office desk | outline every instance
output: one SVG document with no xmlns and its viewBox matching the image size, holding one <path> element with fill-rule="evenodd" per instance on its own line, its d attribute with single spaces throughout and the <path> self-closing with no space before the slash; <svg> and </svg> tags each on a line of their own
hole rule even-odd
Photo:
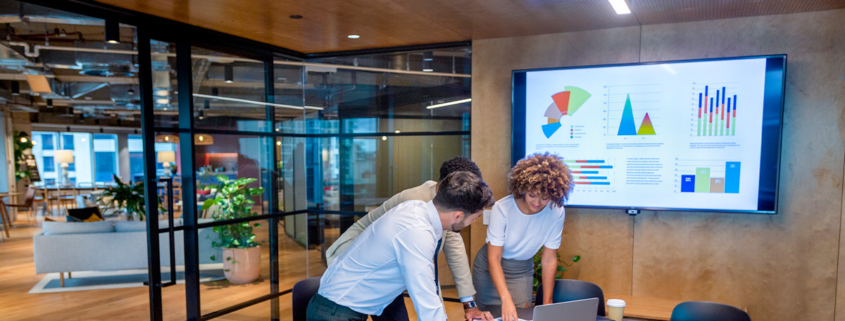
<svg viewBox="0 0 845 321">
<path fill-rule="evenodd" d="M 533 308 L 517 308 L 517 314 L 520 319 L 529 320 L 533 320 Z M 501 316 L 501 306 L 489 306 L 486 307 L 493 316 L 497 318 Z M 600 321 L 613 320 L 601 316 L 597 316 L 596 320 Z M 623 319 L 624 321 L 628 321 L 627 319 Z"/>
<path fill-rule="evenodd" d="M 624 316 L 626 317 L 650 320 L 670 320 L 672 312 L 675 306 L 684 301 L 678 300 L 665 299 L 646 297 L 640 297 L 628 295 L 609 294 L 605 294 L 605 299 L 620 299 L 626 301 L 626 306 L 624 312 Z"/>
</svg>

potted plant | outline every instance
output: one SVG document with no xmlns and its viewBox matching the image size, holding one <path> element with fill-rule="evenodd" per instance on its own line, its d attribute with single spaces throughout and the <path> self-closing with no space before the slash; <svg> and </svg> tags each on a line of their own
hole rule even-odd
<svg viewBox="0 0 845 321">
<path fill-rule="evenodd" d="M 543 248 L 541 248 L 535 255 L 533 259 L 534 263 L 534 273 L 533 288 L 533 292 L 537 293 L 536 292 L 539 286 L 542 281 L 542 256 Z M 557 257 L 558 261 L 557 271 L 555 271 L 555 279 L 563 279 L 563 273 L 567 271 L 565 267 L 571 267 L 575 263 L 579 262 L 581 257 L 578 255 L 572 257 L 572 263 L 568 263 L 563 260 L 559 253 L 557 253 Z"/>
<path fill-rule="evenodd" d="M 114 203 L 125 211 L 129 220 L 134 220 L 134 216 L 138 216 L 140 221 L 144 221 L 146 216 L 145 212 L 144 197 L 144 183 L 140 182 L 135 184 L 124 184 L 116 175 L 112 175 L 116 183 L 116 186 L 105 189 L 103 196 L 114 197 L 109 204 Z"/>
<path fill-rule="evenodd" d="M 252 228 L 260 225 L 256 223 L 244 222 L 213 227 L 213 231 L 217 234 L 217 239 L 212 242 L 214 247 L 222 248 L 223 253 L 224 275 L 232 284 L 242 284 L 252 282 L 258 278 L 260 270 L 260 248 Z M 216 189 L 216 197 L 205 201 L 202 208 L 206 210 L 215 205 L 220 207 L 212 215 L 213 220 L 220 221 L 251 217 L 257 215 L 252 210 L 253 196 L 261 195 L 264 191 L 262 187 L 255 188 L 247 187 L 249 183 L 256 182 L 256 178 L 240 178 L 232 180 L 223 175 L 217 175 L 217 179 L 219 183 L 216 187 L 210 185 L 204 189 Z M 215 260 L 214 255 L 211 260 Z"/>
<path fill-rule="evenodd" d="M 13 135 L 14 148 L 15 170 L 15 175 L 16 181 L 20 181 L 22 179 L 27 177 L 31 177 L 31 169 L 27 168 L 21 168 L 21 165 L 25 163 L 24 152 L 27 150 L 32 149 L 34 145 L 30 139 L 28 139 L 28 134 L 25 132 L 15 132 Z"/>
</svg>

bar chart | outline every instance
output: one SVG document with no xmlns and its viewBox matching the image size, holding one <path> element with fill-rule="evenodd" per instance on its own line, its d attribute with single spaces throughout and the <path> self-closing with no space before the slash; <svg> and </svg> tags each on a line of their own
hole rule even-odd
<svg viewBox="0 0 845 321">
<path fill-rule="evenodd" d="M 676 160 L 676 170 L 680 171 L 680 192 L 685 193 L 718 193 L 737 194 L 740 190 L 740 184 L 741 162 L 735 161 L 727 161 L 715 160 L 711 161 L 691 160 Z M 682 174 L 689 173 L 689 168 L 694 168 L 694 174 Z"/>
<path fill-rule="evenodd" d="M 592 159 L 582 160 L 565 160 L 564 161 L 571 172 L 576 185 L 587 185 L 590 187 L 611 186 L 612 182 L 612 172 L 615 166 L 604 160 Z"/>
<path fill-rule="evenodd" d="M 711 93 L 709 85 L 705 85 L 703 89 L 698 92 L 696 131 L 697 136 L 736 136 L 736 123 L 737 95 L 728 93 L 727 86 L 715 87 L 715 91 Z"/>
</svg>

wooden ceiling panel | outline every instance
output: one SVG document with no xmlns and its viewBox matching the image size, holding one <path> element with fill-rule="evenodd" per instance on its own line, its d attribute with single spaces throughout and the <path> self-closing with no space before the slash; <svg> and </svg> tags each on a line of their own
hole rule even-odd
<svg viewBox="0 0 845 321">
<path fill-rule="evenodd" d="M 279 0 L 240 1 L 236 0 L 96 0 L 106 4 L 170 19 L 306 53 L 437 43 L 490 38 L 519 36 L 653 24 L 670 23 L 838 9 L 845 8 L 845 0 L 627 0 L 634 14 L 617 16 L 607 0 Z M 347 39 L 348 34 L 359 34 L 361 39 Z M 303 19 L 290 19 L 289 15 L 303 15 Z"/>
</svg>

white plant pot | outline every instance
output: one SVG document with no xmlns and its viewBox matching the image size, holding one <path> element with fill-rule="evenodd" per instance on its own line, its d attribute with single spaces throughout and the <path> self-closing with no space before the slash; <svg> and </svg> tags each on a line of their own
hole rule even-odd
<svg viewBox="0 0 845 321">
<path fill-rule="evenodd" d="M 223 260 L 224 274 L 228 281 L 233 284 L 242 284 L 254 282 L 259 277 L 260 267 L 260 246 L 248 248 L 223 248 Z"/>
</svg>

